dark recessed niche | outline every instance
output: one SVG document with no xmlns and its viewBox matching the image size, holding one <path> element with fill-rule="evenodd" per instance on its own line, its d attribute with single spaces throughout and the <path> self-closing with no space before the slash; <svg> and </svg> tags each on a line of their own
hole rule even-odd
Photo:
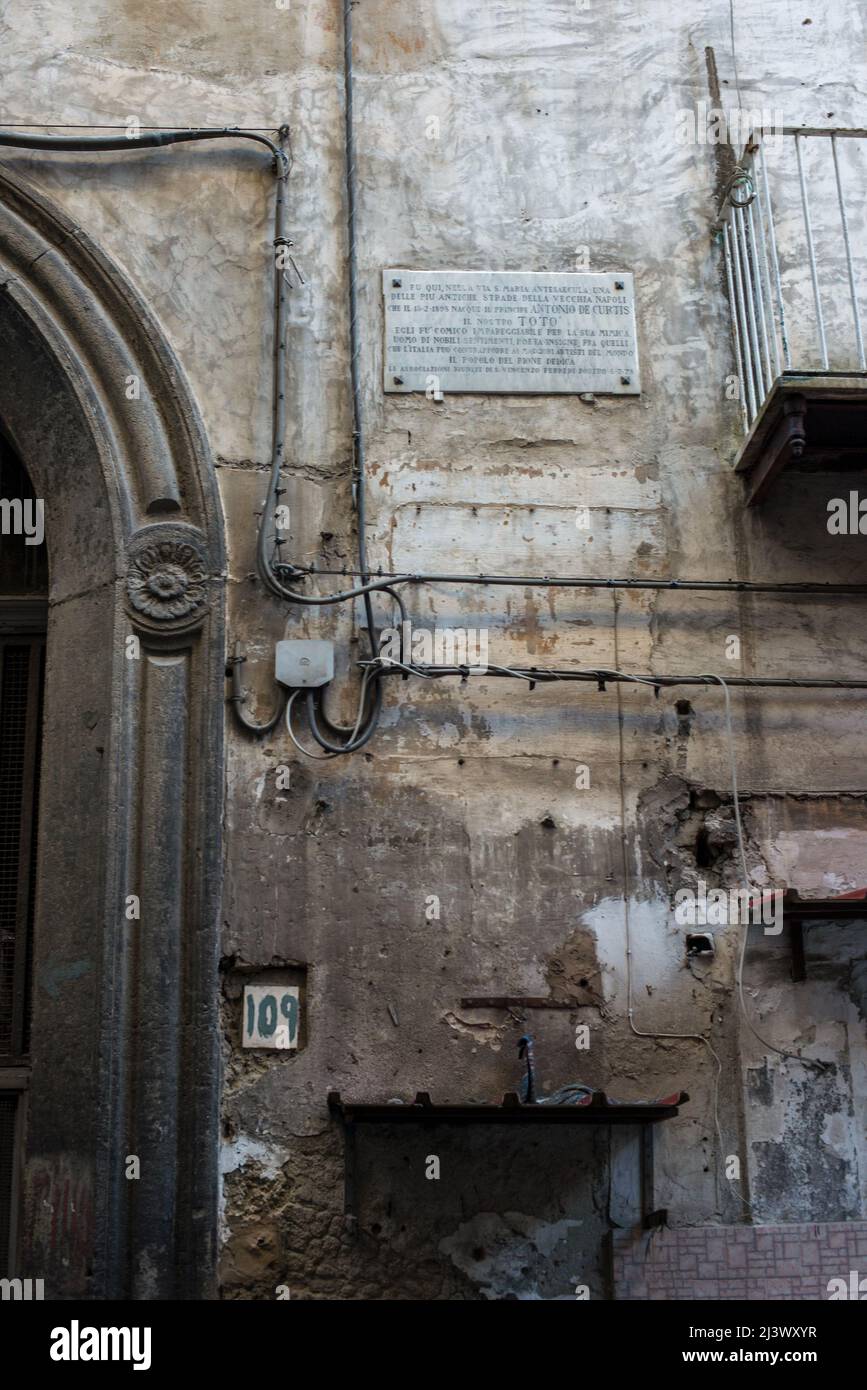
<svg viewBox="0 0 867 1390">
<path fill-rule="evenodd" d="M 715 951 L 713 934 L 708 932 L 686 934 L 686 953 L 689 958 L 714 956 Z"/>
</svg>

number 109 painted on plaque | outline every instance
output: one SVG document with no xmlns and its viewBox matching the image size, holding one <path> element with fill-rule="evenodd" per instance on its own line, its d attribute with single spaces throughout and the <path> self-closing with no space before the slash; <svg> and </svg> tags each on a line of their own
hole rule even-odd
<svg viewBox="0 0 867 1390">
<path fill-rule="evenodd" d="M 242 1046 L 247 1047 L 282 1049 L 297 1049 L 300 1010 L 299 1001 L 299 989 L 295 987 L 260 985 L 246 985 L 244 991 L 244 1005 L 242 1035 Z"/>
</svg>

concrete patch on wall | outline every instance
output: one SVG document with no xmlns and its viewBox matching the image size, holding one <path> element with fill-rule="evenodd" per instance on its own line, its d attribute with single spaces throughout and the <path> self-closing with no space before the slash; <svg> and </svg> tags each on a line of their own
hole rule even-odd
<svg viewBox="0 0 867 1390">
<path fill-rule="evenodd" d="M 447 1011 L 443 1016 L 443 1021 L 460 1036 L 472 1039 L 476 1043 L 489 1046 L 495 1051 L 499 1051 L 502 1046 L 505 1035 L 510 1031 L 510 1023 L 497 1024 L 488 1018 L 472 1020 L 460 1016 L 453 1011 Z"/>
<path fill-rule="evenodd" d="M 388 1125 L 360 1142 L 357 1229 L 343 1219 L 343 1140 L 326 1107 L 329 1088 L 353 1100 L 495 1100 L 520 1082 L 516 1038 L 533 1031 L 541 1093 L 580 1080 L 627 1100 L 686 1088 L 691 1102 L 655 1132 L 656 1198 L 677 1225 L 766 1217 L 855 1216 L 867 1210 L 864 929 L 819 924 L 807 930 L 808 979 L 794 985 L 787 939 L 750 934 L 744 990 L 754 1023 L 773 1044 L 829 1064 L 821 1074 L 772 1056 L 741 1019 L 735 981 L 742 929 L 717 930 L 713 957 L 689 960 L 672 905 L 678 889 L 740 884 L 725 706 L 720 688 L 525 682 L 489 674 L 462 681 L 388 677 L 378 734 L 354 756 L 313 763 L 296 752 L 282 723 L 259 739 L 228 718 L 222 928 L 224 1295 L 270 1299 L 282 1283 L 298 1298 L 568 1298 L 575 1280 L 606 1296 L 599 1246 L 611 1218 L 608 1136 L 603 1132 L 414 1134 Z M 700 48 L 716 44 L 725 91 L 733 93 L 729 10 L 722 4 L 610 6 L 371 2 L 355 8 L 359 381 L 367 463 L 366 539 L 370 569 L 592 578 L 604 585 L 407 583 L 412 625 L 484 630 L 491 663 L 652 672 L 862 674 L 867 636 L 858 606 L 833 596 L 623 589 L 619 577 L 849 581 L 861 538 L 827 534 L 820 477 L 780 478 L 770 505 L 749 510 L 731 464 L 742 437 L 739 407 L 725 392 L 734 370 L 724 268 L 712 234 L 720 191 L 713 149 L 676 147 L 677 116 L 709 96 Z M 301 275 L 291 275 L 283 559 L 316 570 L 298 579 L 308 596 L 333 594 L 356 567 L 340 5 L 136 4 L 8 0 L 3 103 L 16 121 L 111 125 L 134 118 L 293 131 L 288 234 Z M 333 638 L 339 671 L 326 699 L 330 718 L 351 725 L 370 634 L 361 602 L 309 608 L 268 595 L 256 570 L 256 532 L 271 445 L 272 177 L 266 152 L 228 142 L 126 154 L 3 153 L 119 261 L 163 325 L 195 393 L 217 469 L 228 541 L 228 630 L 245 645 L 247 713 L 263 720 L 274 709 L 273 644 L 284 637 Z M 642 397 L 398 396 L 382 393 L 382 267 L 571 271 L 583 247 L 594 271 L 634 274 Z M 867 838 L 862 691 L 732 690 L 732 723 L 751 876 L 813 896 L 865 885 Z M 765 0 L 738 0 L 739 61 L 792 123 L 867 126 L 857 0 L 816 0 L 810 27 L 783 23 Z M 238 1029 L 242 976 L 308 968 L 305 1045 L 296 1053 L 242 1053 Z M 89 1202 L 87 1171 L 47 1152 L 31 1173 L 44 1238 L 65 1245 L 75 1280 L 84 1268 L 71 1219 L 58 1214 L 69 1190 Z M 58 1002 L 90 994 L 78 949 L 40 980 Z M 469 1010 L 462 997 L 539 995 L 558 1008 Z M 720 1175 L 730 1153 L 749 1169 L 740 1191 Z M 396 621 L 392 599 L 372 599 L 378 628 Z M 444 1163 L 440 1182 L 423 1176 L 432 1145 Z"/>
<path fill-rule="evenodd" d="M 555 1282 L 556 1273 L 568 1262 L 565 1245 L 570 1231 L 581 1223 L 565 1219 L 549 1224 L 516 1212 L 506 1211 L 501 1214 L 486 1212 L 461 1225 L 453 1235 L 440 1241 L 439 1248 L 476 1284 L 485 1298 L 530 1301 L 551 1296 L 546 1292 Z M 562 1274 L 568 1279 L 572 1275 L 568 1269 L 562 1268 Z"/>
</svg>

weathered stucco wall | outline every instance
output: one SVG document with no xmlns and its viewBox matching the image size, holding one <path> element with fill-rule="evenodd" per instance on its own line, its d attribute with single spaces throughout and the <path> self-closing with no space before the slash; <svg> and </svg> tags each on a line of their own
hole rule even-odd
<svg viewBox="0 0 867 1390">
<path fill-rule="evenodd" d="M 391 682 L 380 732 L 361 754 L 332 763 L 302 763 L 282 731 L 257 744 L 229 724 L 223 954 L 226 967 L 224 1281 L 229 1296 L 358 1297 L 569 1297 L 578 1282 L 605 1296 L 601 1234 L 635 1218 L 629 1151 L 602 1131 L 377 1132 L 361 1136 L 359 1238 L 343 1228 L 341 1145 L 325 1106 L 330 1088 L 352 1099 L 494 1099 L 518 1080 L 515 1040 L 529 1026 L 546 1090 L 579 1078 L 627 1098 L 688 1089 L 691 1103 L 657 1134 L 655 1201 L 675 1223 L 738 1222 L 745 1212 L 724 1156 L 744 1160 L 743 1191 L 759 1221 L 842 1220 L 864 1214 L 866 1194 L 863 924 L 813 933 L 808 981 L 791 983 L 785 938 L 758 936 L 746 959 L 746 996 L 760 1032 L 829 1065 L 823 1074 L 767 1053 L 743 1027 L 732 986 L 740 929 L 717 930 L 716 957 L 688 963 L 671 896 L 697 880 L 738 885 L 721 691 L 540 686 L 480 679 L 466 685 Z M 677 143 L 678 113 L 711 98 L 705 48 L 715 49 L 725 107 L 734 105 L 728 5 L 557 3 L 360 2 L 355 8 L 362 394 L 369 460 L 369 558 L 388 568 L 843 581 L 863 572 L 863 539 L 827 535 L 825 503 L 850 481 L 789 473 L 764 508 L 746 514 L 732 462 L 740 420 L 723 387 L 732 365 L 719 253 L 710 236 L 721 175 L 713 146 Z M 305 283 L 292 292 L 288 492 L 294 560 L 353 565 L 341 50 L 339 5 L 96 3 L 73 15 L 61 4 L 12 0 L 2 21 L 3 121 L 292 127 L 291 234 Z M 271 644 L 283 635 L 335 636 L 339 649 L 339 717 L 349 718 L 363 611 L 289 612 L 262 594 L 253 549 L 270 445 L 270 177 L 261 154 L 223 146 L 104 157 L 4 155 L 73 215 L 127 271 L 161 319 L 197 395 L 220 477 L 230 552 L 230 637 L 243 639 L 261 711 L 270 699 Z M 586 245 L 591 269 L 634 273 L 643 387 L 640 399 L 382 396 L 380 268 L 572 270 Z M 853 599 L 445 587 L 409 593 L 414 623 L 486 627 L 493 662 L 616 665 L 630 671 L 864 675 L 867 623 Z M 755 881 L 822 897 L 867 883 L 867 797 L 860 693 L 733 694 L 736 751 Z M 822 0 L 806 15 L 781 3 L 740 0 L 736 27 L 743 104 L 782 112 L 786 123 L 866 125 L 863 13 L 855 0 Z M 307 1046 L 295 1056 L 239 1051 L 239 969 L 307 966 Z M 576 1009 L 510 1014 L 462 1008 L 462 995 L 550 993 Z M 626 928 L 631 932 L 635 1030 L 705 1036 L 721 1062 L 715 1133 L 715 1060 L 702 1041 L 636 1036 L 627 1020 Z M 575 1024 L 591 1025 L 590 1051 L 574 1049 Z M 430 1153 L 441 1157 L 440 1181 L 424 1178 Z M 740 637 L 740 661 L 726 659 L 729 635 Z M 576 789 L 576 765 L 588 766 L 590 787 Z M 442 902 L 438 921 L 424 914 L 431 894 Z"/>
</svg>

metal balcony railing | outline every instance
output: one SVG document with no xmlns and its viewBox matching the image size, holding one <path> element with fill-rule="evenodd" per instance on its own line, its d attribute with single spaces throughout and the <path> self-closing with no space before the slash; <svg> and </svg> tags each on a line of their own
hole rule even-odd
<svg viewBox="0 0 867 1390">
<path fill-rule="evenodd" d="M 748 434 L 776 380 L 785 373 L 846 375 L 867 371 L 858 286 L 867 282 L 867 130 L 786 128 L 754 132 L 727 190 L 720 216 L 744 429 Z"/>
</svg>

